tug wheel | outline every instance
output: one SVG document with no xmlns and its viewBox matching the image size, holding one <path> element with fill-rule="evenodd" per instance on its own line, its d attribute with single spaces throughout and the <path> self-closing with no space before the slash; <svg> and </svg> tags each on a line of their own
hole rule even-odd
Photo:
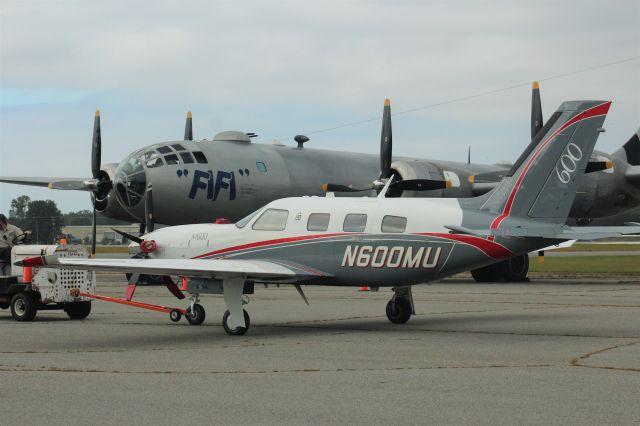
<svg viewBox="0 0 640 426">
<path fill-rule="evenodd" d="M 407 299 L 398 297 L 389 301 L 386 307 L 386 314 L 390 322 L 397 324 L 403 324 L 407 322 L 410 318 L 412 314 L 411 305 Z"/>
<path fill-rule="evenodd" d="M 190 325 L 198 325 L 202 324 L 205 318 L 205 311 L 203 307 L 199 304 L 194 304 L 193 309 L 193 314 L 191 311 L 191 307 L 187 308 L 187 313 L 186 318 Z"/>
<path fill-rule="evenodd" d="M 30 293 L 18 293 L 11 299 L 11 314 L 16 321 L 25 322 L 33 321 L 37 313 L 37 301 L 35 296 Z"/>
<path fill-rule="evenodd" d="M 223 318 L 222 324 L 224 329 L 227 334 L 235 336 L 240 336 L 245 334 L 249 328 L 250 324 L 250 319 L 249 315 L 246 310 L 243 309 L 244 318 L 246 326 L 244 327 L 231 328 L 228 324 L 229 319 L 230 315 L 229 309 L 224 313 Z"/>
<path fill-rule="evenodd" d="M 91 310 L 91 302 L 87 301 L 83 302 L 76 302 L 70 304 L 65 307 L 65 311 L 71 319 L 84 319 L 90 314 Z"/>
<path fill-rule="evenodd" d="M 182 314 L 176 309 L 174 309 L 170 311 L 169 316 L 172 322 L 179 322 L 182 316 Z"/>
</svg>

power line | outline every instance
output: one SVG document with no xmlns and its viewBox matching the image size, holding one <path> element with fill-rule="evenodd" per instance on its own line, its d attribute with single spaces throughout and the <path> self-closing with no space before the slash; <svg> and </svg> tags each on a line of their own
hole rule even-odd
<svg viewBox="0 0 640 426">
<path fill-rule="evenodd" d="M 443 101 L 427 105 L 399 111 L 391 115 L 396 116 L 415 112 L 472 99 L 486 96 L 527 86 L 531 84 L 529 80 L 528 82 L 516 84 L 471 95 L 464 96 Z M 640 59 L 640 55 L 615 61 L 554 75 L 548 76 L 537 81 L 548 81 L 609 67 L 629 62 Z M 327 128 L 302 133 L 306 135 L 309 135 L 327 132 L 380 120 L 382 116 L 378 116 L 370 118 L 347 123 Z M 292 139 L 293 136 L 276 139 L 279 140 L 284 140 Z"/>
</svg>

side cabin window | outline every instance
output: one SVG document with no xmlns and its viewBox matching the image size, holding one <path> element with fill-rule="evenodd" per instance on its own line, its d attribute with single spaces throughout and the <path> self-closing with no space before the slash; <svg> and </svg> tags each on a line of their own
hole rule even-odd
<svg viewBox="0 0 640 426">
<path fill-rule="evenodd" d="M 401 233 L 405 232 L 407 222 L 407 218 L 397 216 L 387 215 L 382 219 L 381 230 L 384 233 Z"/>
<path fill-rule="evenodd" d="M 367 219 L 367 214 L 347 214 L 344 220 L 343 225 L 343 232 L 364 232 L 366 227 Z"/>
<path fill-rule="evenodd" d="M 289 212 L 288 210 L 274 209 L 267 209 L 255 222 L 252 227 L 253 230 L 274 231 L 281 231 L 285 229 L 288 216 Z"/>
<path fill-rule="evenodd" d="M 311 213 L 308 219 L 307 226 L 307 231 L 325 231 L 328 229 L 330 218 L 330 213 Z"/>
</svg>

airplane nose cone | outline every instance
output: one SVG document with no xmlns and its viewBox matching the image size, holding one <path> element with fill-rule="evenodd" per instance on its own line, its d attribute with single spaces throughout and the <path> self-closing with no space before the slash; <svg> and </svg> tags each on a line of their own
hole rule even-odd
<svg viewBox="0 0 640 426">
<path fill-rule="evenodd" d="M 116 197 L 123 207 L 136 217 L 142 218 L 144 214 L 144 203 L 143 203 L 147 182 L 145 170 L 140 160 L 136 155 L 132 154 L 120 163 L 115 173 L 114 184 Z"/>
</svg>

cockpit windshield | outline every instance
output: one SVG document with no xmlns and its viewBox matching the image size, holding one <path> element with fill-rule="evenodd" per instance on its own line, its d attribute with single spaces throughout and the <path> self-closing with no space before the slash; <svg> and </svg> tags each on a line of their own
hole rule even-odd
<svg viewBox="0 0 640 426">
<path fill-rule="evenodd" d="M 255 211 L 242 219 L 235 223 L 235 226 L 241 229 L 245 227 L 258 213 L 262 211 L 262 208 Z"/>
<path fill-rule="evenodd" d="M 117 169 L 114 181 L 116 196 L 121 203 L 126 206 L 135 206 L 143 199 L 146 188 L 146 177 L 145 170 L 142 164 L 141 159 L 147 154 L 143 154 L 139 159 L 140 151 L 132 154 L 119 164 Z"/>
</svg>

